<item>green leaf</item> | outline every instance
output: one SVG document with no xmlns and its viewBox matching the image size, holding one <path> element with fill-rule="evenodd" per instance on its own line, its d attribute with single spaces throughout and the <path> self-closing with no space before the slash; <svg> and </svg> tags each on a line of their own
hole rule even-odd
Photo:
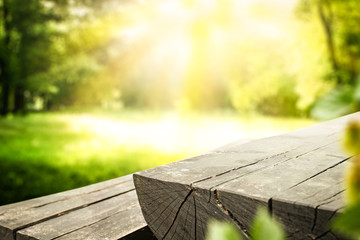
<svg viewBox="0 0 360 240">
<path fill-rule="evenodd" d="M 335 220 L 333 226 L 333 230 L 334 230 L 347 236 L 355 238 L 360 238 L 360 203 L 356 203 L 358 204 L 347 207 L 343 213 Z"/>
<path fill-rule="evenodd" d="M 253 223 L 252 228 L 251 234 L 253 240 L 283 240 L 285 239 L 285 235 L 281 225 L 274 219 L 269 215 L 268 211 L 264 208 L 260 208 L 258 211 Z"/>
<path fill-rule="evenodd" d="M 335 89 L 318 100 L 311 112 L 311 116 L 317 119 L 325 120 L 334 118 L 351 113 L 355 110 L 353 105 L 354 101 L 353 97 L 354 93 L 352 88 L 348 87 L 342 87 L 344 88 Z"/>
<path fill-rule="evenodd" d="M 213 221 L 209 223 L 208 231 L 207 235 L 206 240 L 240 240 L 242 239 L 240 235 L 235 226 L 231 225 L 233 224 L 226 222 L 223 222 Z"/>
</svg>

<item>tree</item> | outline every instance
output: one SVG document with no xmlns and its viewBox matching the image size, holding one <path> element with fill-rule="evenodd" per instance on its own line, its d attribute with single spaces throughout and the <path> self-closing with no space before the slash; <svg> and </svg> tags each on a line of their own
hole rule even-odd
<svg viewBox="0 0 360 240">
<path fill-rule="evenodd" d="M 54 55 L 51 55 L 52 37 L 58 35 L 59 31 L 53 27 L 54 23 L 61 21 L 66 14 L 66 9 L 68 5 L 68 0 L 57 1 L 55 0 L 30 0 L 25 3 L 20 0 L 1 0 L 1 7 L 2 13 L 0 22 L 3 26 L 0 35 L 1 42 L 0 65 L 1 71 L 0 75 L 1 91 L 1 114 L 6 115 L 11 109 L 15 112 L 24 112 L 26 109 L 25 99 L 28 92 L 28 78 L 35 73 L 46 71 L 54 61 Z"/>
<path fill-rule="evenodd" d="M 26 108 L 32 104 L 36 99 L 44 100 L 45 108 L 53 103 L 58 106 L 74 104 L 79 89 L 87 90 L 89 85 L 98 81 L 92 76 L 99 72 L 100 65 L 104 65 L 106 61 L 104 55 L 107 51 L 106 47 L 111 40 L 114 28 L 120 23 L 116 19 L 107 17 L 115 14 L 108 11 L 108 4 L 117 4 L 110 1 L 90 0 L 30 0 L 25 3 L 21 0 L 0 0 L 1 13 L 0 18 L 0 39 L 1 43 L 0 52 L 0 93 L 1 97 L 0 106 L 1 115 L 5 115 L 11 111 L 18 113 L 26 112 Z M 99 93 L 99 99 L 105 93 Z M 93 88 L 101 92 L 97 86 Z"/>
<path fill-rule="evenodd" d="M 299 13 L 317 17 L 321 24 L 324 34 L 327 47 L 329 62 L 332 68 L 327 77 L 334 83 L 334 87 L 330 92 L 319 98 L 312 110 L 311 115 L 316 118 L 321 119 L 328 119 L 336 117 L 360 110 L 360 24 L 360 1 L 356 0 L 349 0 L 345 1 L 337 0 L 318 0 L 314 1 L 308 0 L 300 0 L 298 7 Z"/>
<path fill-rule="evenodd" d="M 325 36 L 329 59 L 332 67 L 332 77 L 338 86 L 345 85 L 354 85 L 357 76 L 360 72 L 360 25 L 358 24 L 360 20 L 360 2 L 356 0 L 349 0 L 345 1 L 337 0 L 318 0 L 314 1 L 310 0 L 300 0 L 298 7 L 298 12 L 302 14 L 312 15 L 316 15 L 322 26 Z"/>
<path fill-rule="evenodd" d="M 0 68 L 1 72 L 0 73 L 1 95 L 1 108 L 0 113 L 4 116 L 8 111 L 9 104 L 10 84 L 10 65 L 11 67 L 9 55 L 11 55 L 10 50 L 11 52 L 10 46 L 11 36 L 10 38 L 11 32 L 11 26 L 9 8 L 9 1 L 4 0 L 1 7 L 2 9 L 2 21 L 3 25 L 2 27 L 3 33 L 1 38 L 0 61 Z"/>
<path fill-rule="evenodd" d="M 333 10 L 331 4 L 328 0 L 321 0 L 317 1 L 317 6 L 318 14 L 326 36 L 326 42 L 328 50 L 329 56 L 330 61 L 334 72 L 337 73 L 339 70 L 338 62 L 337 57 L 335 53 L 334 34 L 334 28 L 333 24 L 334 18 Z M 341 79 L 338 74 L 335 74 L 336 80 L 339 85 L 341 83 Z"/>
</svg>

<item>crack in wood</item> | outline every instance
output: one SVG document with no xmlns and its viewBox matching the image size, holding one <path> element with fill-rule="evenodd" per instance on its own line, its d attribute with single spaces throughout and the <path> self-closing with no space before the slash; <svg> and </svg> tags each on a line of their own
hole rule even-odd
<svg viewBox="0 0 360 240">
<path fill-rule="evenodd" d="M 185 225 L 186 223 L 188 218 L 189 212 L 189 210 L 191 206 L 189 203 L 188 211 L 187 209 L 185 220 Z M 187 231 L 183 231 L 183 234 L 181 238 L 183 240 L 185 236 L 186 232 Z M 176 228 L 175 230 L 172 237 L 170 238 L 172 239 L 176 232 Z"/>
<path fill-rule="evenodd" d="M 327 199 L 328 200 L 329 200 L 341 194 L 346 190 L 344 189 L 338 192 L 339 193 L 334 194 L 331 196 L 327 198 L 322 200 L 323 201 L 325 202 L 326 203 L 321 204 L 322 205 L 326 204 Z"/>
<path fill-rule="evenodd" d="M 314 215 L 313 222 L 311 230 L 311 232 L 314 232 L 316 226 L 318 215 L 318 210 L 321 206 L 325 205 L 334 201 L 335 200 L 330 200 L 330 199 L 342 193 L 345 190 L 343 190 L 337 193 L 332 196 L 325 199 L 323 201 L 329 200 L 318 205 L 314 208 Z M 335 216 L 339 209 L 338 209 L 334 211 L 328 219 L 329 222 L 334 216 Z M 318 238 L 322 237 L 327 234 L 327 233 L 331 231 L 329 229 L 328 231 L 324 233 L 319 236 L 318 236 L 313 239 L 320 239 Z"/>
<path fill-rule="evenodd" d="M 211 201 L 212 189 L 214 188 L 210 188 L 209 191 L 209 195 L 207 203 L 210 203 Z"/>
<path fill-rule="evenodd" d="M 269 159 L 283 155 L 293 150 L 298 149 L 296 148 L 289 150 L 278 154 L 272 155 L 268 157 L 262 158 L 251 163 L 241 166 L 229 169 L 217 174 L 201 179 L 195 181 L 191 183 L 191 187 L 194 184 L 198 183 L 214 178 L 224 175 L 231 172 L 235 171 L 251 166 L 255 165 L 259 163 L 268 159 Z M 228 182 L 227 180 L 226 182 L 222 182 L 220 185 L 224 183 Z M 230 181 L 236 179 L 235 177 L 234 179 L 228 180 Z M 269 166 L 271 166 L 270 165 L 263 167 L 265 168 Z M 214 186 L 214 187 L 218 186 L 218 185 Z M 240 151 L 239 153 L 241 153 Z"/>
<path fill-rule="evenodd" d="M 270 164 L 252 171 L 251 171 L 240 176 L 235 177 L 222 182 L 211 187 L 210 190 L 208 202 L 212 201 L 211 200 L 211 191 L 217 187 L 224 184 L 234 180 L 256 172 L 260 171 L 269 167 L 270 166 L 276 166 L 285 162 L 298 158 L 314 151 L 323 148 L 336 142 L 338 141 L 332 141 L 332 142 L 310 150 L 295 156 L 296 157 L 289 157 L 285 160 L 279 162 L 275 164 Z M 191 183 L 191 186 L 195 184 L 224 175 L 228 173 L 242 169 L 251 166 L 255 165 L 263 161 L 280 156 L 282 156 L 286 157 L 286 154 L 297 149 L 301 148 L 303 145 L 284 152 L 260 159 L 252 163 L 251 163 L 238 167 L 227 170 L 221 173 L 198 180 Z M 215 151 L 213 152 L 216 153 L 227 153 L 229 152 Z M 241 152 L 235 152 L 238 153 L 243 153 Z M 329 135 L 330 136 L 334 134 Z M 291 188 L 295 186 L 290 187 Z"/>
<path fill-rule="evenodd" d="M 319 194 L 322 193 L 323 189 L 319 190 L 321 191 L 317 191 L 310 195 L 308 195 L 308 196 L 301 199 L 302 200 L 304 201 L 310 199 Z M 335 197 L 340 194 L 344 192 L 347 189 L 344 189 L 339 192 L 327 198 L 322 200 L 323 201 L 325 201 Z M 339 179 L 338 185 L 339 184 L 343 185 L 342 179 Z"/>
<path fill-rule="evenodd" d="M 117 211 L 114 213 L 108 216 L 98 220 L 94 222 L 83 226 L 79 228 L 73 230 L 69 232 L 63 234 L 51 239 L 52 240 L 54 240 L 59 238 L 70 234 L 77 231 L 93 225 L 105 220 L 114 216 L 119 213 L 124 212 L 128 210 L 128 208 L 126 209 L 122 209 L 121 211 Z M 135 206 L 137 205 L 135 204 L 131 205 L 130 206 L 130 207 Z"/>
<path fill-rule="evenodd" d="M 192 188 L 188 193 L 183 201 L 179 207 L 176 213 L 173 221 L 169 228 L 165 234 L 162 239 L 163 240 L 165 239 L 167 235 L 170 231 L 176 221 L 177 218 L 180 212 L 180 211 L 187 200 L 194 190 Z"/>
<path fill-rule="evenodd" d="M 127 191 L 126 191 L 100 200 L 90 203 L 83 205 L 70 209 L 67 210 L 60 213 L 55 214 L 44 218 L 40 220 L 27 224 L 24 225 L 20 227 L 16 228 L 12 230 L 14 238 L 16 240 L 16 236 L 17 232 L 24 229 L 49 220 L 60 216 L 65 215 L 77 210 L 85 208 L 85 207 L 93 205 L 106 200 L 116 197 L 121 195 L 135 190 L 136 189 L 132 189 Z"/>
<path fill-rule="evenodd" d="M 317 235 L 314 239 L 313 237 L 314 240 L 320 239 L 325 236 L 332 231 L 329 230 L 323 233 L 318 236 Z"/>
<path fill-rule="evenodd" d="M 314 230 L 316 226 L 317 219 L 318 215 L 317 217 L 318 213 L 317 212 L 319 207 L 321 206 L 319 205 L 315 207 L 314 210 L 313 224 L 312 225 L 311 232 L 314 232 Z"/>
<path fill-rule="evenodd" d="M 272 213 L 273 212 L 272 207 L 272 199 L 271 197 L 268 201 L 268 209 L 270 216 L 273 216 Z"/>
<path fill-rule="evenodd" d="M 25 209 L 37 208 L 40 208 L 51 204 L 67 200 L 81 196 L 87 195 L 90 194 L 101 191 L 120 185 L 127 182 L 122 182 L 106 187 L 92 191 L 79 194 L 67 197 L 65 197 L 61 199 L 54 201 L 46 203 L 31 207 Z M 133 188 L 129 190 L 123 193 L 127 193 L 129 191 L 135 190 L 135 188 Z"/>
<path fill-rule="evenodd" d="M 257 172 L 261 171 L 271 166 L 276 166 L 300 157 L 319 149 L 327 146 L 335 142 L 337 141 L 335 141 L 328 144 L 323 145 L 319 147 L 295 156 L 296 157 L 289 157 L 285 160 L 279 162 L 275 164 L 270 164 L 259 168 L 253 171 L 251 171 L 240 176 L 237 176 L 233 178 L 227 180 L 215 185 L 214 186 L 210 188 L 210 193 L 208 202 L 210 202 L 211 196 L 211 191 L 217 187 L 219 186 L 248 175 Z M 192 184 L 208 180 L 225 174 L 228 173 L 235 171 L 254 165 L 271 158 L 277 157 L 283 155 L 286 157 L 286 154 L 301 147 L 302 146 L 295 148 L 282 153 L 277 154 L 272 156 L 261 159 L 253 163 L 248 164 L 237 168 L 234 168 L 225 172 L 218 174 L 217 175 L 205 178 L 192 183 Z M 295 186 L 290 187 L 291 188 Z"/>
<path fill-rule="evenodd" d="M 185 221 L 184 220 L 185 225 L 184 223 L 185 226 L 188 218 L 188 216 L 190 211 L 189 210 L 191 206 L 189 203 L 189 206 L 186 212 Z M 179 226 L 179 223 L 177 223 L 175 230 L 174 230 L 172 235 L 170 239 L 171 240 L 173 239 Z M 186 232 L 187 231 L 183 231 L 183 234 L 181 238 L 183 240 L 185 236 Z"/>
<path fill-rule="evenodd" d="M 288 189 L 291 189 L 311 179 L 331 169 L 345 162 L 351 158 L 349 157 L 345 159 L 325 169 L 311 176 L 310 177 L 303 180 L 298 183 L 295 184 Z"/>
<path fill-rule="evenodd" d="M 327 202 L 326 202 L 316 206 L 314 209 L 314 214 L 312 226 L 311 231 L 313 233 L 315 229 L 317 223 L 318 213 L 319 206 L 320 208 L 321 206 L 332 202 L 333 201 L 329 201 Z M 336 214 L 336 210 L 330 217 L 329 220 Z M 318 239 L 318 237 L 314 238 L 312 239 Z M 327 234 L 329 231 L 326 232 L 326 233 Z M 337 195 L 339 194 L 334 194 Z"/>
<path fill-rule="evenodd" d="M 344 190 L 341 191 L 323 200 L 323 202 L 315 207 L 314 210 L 314 215 L 313 222 L 312 226 L 311 231 L 313 233 L 316 227 L 318 215 L 318 211 L 320 207 L 329 203 L 333 202 L 332 198 L 336 197 L 337 196 L 343 192 Z M 338 209 L 337 209 L 332 213 L 328 219 L 328 222 L 332 219 L 341 208 L 340 208 Z M 330 229 L 322 234 L 311 239 L 319 239 L 324 236 L 330 232 Z M 330 201 L 325 201 L 328 200 Z M 310 235 L 312 236 L 314 235 Z"/>
<path fill-rule="evenodd" d="M 248 172 L 242 175 L 234 177 L 234 178 L 229 179 L 225 181 L 220 182 L 222 183 L 217 184 L 210 188 L 210 192 L 217 187 L 221 186 L 222 185 L 232 181 L 251 174 L 254 173 L 258 172 L 267 168 L 270 166 L 274 166 L 270 164 L 263 167 L 257 169 L 253 171 Z M 230 171 L 226 172 L 227 173 L 234 171 L 240 170 L 240 169 L 254 165 L 255 165 L 264 160 L 266 160 L 267 159 L 263 159 L 258 161 L 257 162 L 246 165 L 236 168 L 235 168 Z M 215 176 L 211 177 L 212 178 L 223 175 L 226 173 L 222 173 L 224 174 L 219 174 Z M 287 160 L 280 162 L 281 163 L 285 162 L 291 159 L 287 159 Z M 210 194 L 208 203 L 209 201 L 210 203 L 211 195 L 212 194 Z M 207 180 L 209 179 L 204 179 Z"/>
<path fill-rule="evenodd" d="M 236 218 L 235 217 L 229 209 L 227 209 L 225 205 L 220 201 L 217 190 L 214 190 L 214 194 L 215 202 L 216 202 L 218 207 L 228 216 L 232 219 L 237 226 L 238 226 L 245 236 L 245 237 L 249 238 L 248 231 L 243 223 L 242 223 Z"/>
<path fill-rule="evenodd" d="M 233 171 L 239 170 L 250 166 L 255 165 L 260 162 L 266 159 L 262 159 L 260 160 L 259 160 L 255 162 L 238 167 L 234 168 L 232 168 L 223 172 L 216 174 L 212 176 L 208 177 L 195 181 L 191 183 L 191 187 L 194 184 L 198 183 L 211 179 L 224 175 Z M 221 182 L 223 183 L 219 184 L 220 185 L 226 182 Z M 215 184 L 214 188 L 216 186 Z"/>
<path fill-rule="evenodd" d="M 305 155 L 313 152 L 320 149 L 328 146 L 334 143 L 336 143 L 340 140 L 338 139 L 329 143 L 316 148 L 310 150 L 295 156 L 296 157 L 291 157 L 283 161 L 281 161 L 277 163 L 276 163 L 272 166 L 277 166 L 286 162 L 290 161 L 294 159 L 297 159 Z M 299 148 L 306 145 L 300 145 L 302 146 L 298 147 Z M 296 148 L 292 150 L 298 149 Z M 291 186 L 290 188 L 292 188 Z"/>
<path fill-rule="evenodd" d="M 170 206 L 172 204 L 178 199 L 174 198 L 160 213 L 156 219 L 151 221 L 152 225 L 153 224 L 159 220 L 159 218 L 160 220 L 162 216 L 165 211 L 167 211 L 167 210 Z M 168 219 L 166 218 L 165 217 L 154 231 L 157 232 L 158 232 L 159 228 L 161 228 L 163 223 Z M 170 214 L 172 213 L 168 214 L 168 217 Z"/>
</svg>

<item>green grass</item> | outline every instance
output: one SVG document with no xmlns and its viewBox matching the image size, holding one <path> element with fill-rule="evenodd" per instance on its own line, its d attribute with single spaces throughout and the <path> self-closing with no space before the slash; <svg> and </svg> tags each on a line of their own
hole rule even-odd
<svg viewBox="0 0 360 240">
<path fill-rule="evenodd" d="M 34 114 L 24 117 L 16 117 L 4 119 L 0 119 L 0 181 L 1 185 L 0 196 L 0 205 L 23 200 L 70 189 L 110 179 L 180 159 L 186 156 L 182 154 L 172 153 L 163 153 L 144 147 L 139 148 L 123 146 L 108 146 L 106 141 L 101 140 L 97 141 L 95 135 L 86 131 L 76 131 L 72 128 L 69 120 L 76 116 L 56 114 Z"/>
<path fill-rule="evenodd" d="M 118 113 L 96 112 L 82 114 L 77 112 L 57 113 L 44 113 L 30 114 L 24 117 L 16 117 L 0 118 L 0 205 L 45 195 L 79 187 L 132 173 L 201 153 L 240 138 L 256 138 L 291 130 L 313 124 L 311 120 L 258 117 L 239 117 L 231 113 L 214 113 L 209 115 L 190 114 L 186 116 L 180 116 L 169 113 L 157 113 L 134 111 L 123 111 Z"/>
</svg>

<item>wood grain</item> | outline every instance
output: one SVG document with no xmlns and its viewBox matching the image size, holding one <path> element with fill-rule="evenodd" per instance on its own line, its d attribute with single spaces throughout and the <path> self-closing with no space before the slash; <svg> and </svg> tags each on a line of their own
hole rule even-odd
<svg viewBox="0 0 360 240">
<path fill-rule="evenodd" d="M 8 240 L 48 239 L 75 239 L 75 235 L 79 239 L 118 239 L 130 236 L 136 236 L 136 232 L 145 233 L 152 236 L 142 216 L 133 184 L 132 175 L 126 176 L 100 183 L 64 192 L 43 197 L 0 207 L 0 239 Z M 107 236 L 102 238 L 99 236 Z"/>
<path fill-rule="evenodd" d="M 329 222 L 340 213 L 345 204 L 342 200 L 343 184 L 343 172 L 349 158 L 340 148 L 341 134 L 346 123 L 351 119 L 360 119 L 360 113 L 355 113 L 347 116 L 278 136 L 257 140 L 243 144 L 236 142 L 207 153 L 187 159 L 134 174 L 134 182 L 143 214 L 148 225 L 158 239 L 205 239 L 208 222 L 212 219 L 224 220 L 234 223 L 245 237 L 249 236 L 249 229 L 259 206 L 265 206 L 273 216 L 282 222 L 290 239 L 325 239 L 342 238 L 329 230 Z"/>
</svg>

